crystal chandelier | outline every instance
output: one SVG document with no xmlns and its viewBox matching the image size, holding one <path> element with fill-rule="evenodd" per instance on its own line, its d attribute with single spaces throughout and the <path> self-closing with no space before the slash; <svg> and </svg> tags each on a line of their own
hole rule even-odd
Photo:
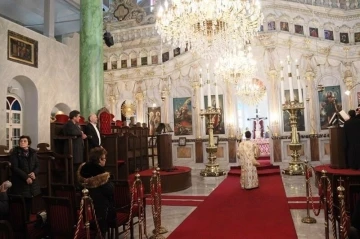
<svg viewBox="0 0 360 239">
<path fill-rule="evenodd" d="M 226 49 L 230 49 L 234 46 L 247 42 L 257 33 L 263 18 L 259 4 L 253 0 L 172 0 L 170 4 L 165 0 L 164 4 L 159 8 L 157 17 L 156 26 L 157 31 L 162 37 L 164 41 L 176 47 L 187 48 L 192 51 L 196 52 L 205 59 L 217 56 Z"/>
<path fill-rule="evenodd" d="M 239 97 L 240 101 L 241 101 L 245 104 L 252 105 L 256 105 L 262 100 L 265 95 L 266 91 L 266 88 L 262 81 L 258 79 L 252 78 L 254 79 L 246 79 L 240 82 L 237 89 L 237 94 Z"/>
<path fill-rule="evenodd" d="M 241 80 L 248 79 L 252 78 L 255 72 L 256 68 L 256 62 L 257 61 L 253 60 L 250 45 L 245 49 L 239 50 L 235 50 L 230 53 L 225 53 L 225 55 L 218 60 L 216 66 L 215 70 L 217 75 L 218 75 L 222 78 L 224 82 L 226 82 L 234 84 L 238 84 Z"/>
</svg>

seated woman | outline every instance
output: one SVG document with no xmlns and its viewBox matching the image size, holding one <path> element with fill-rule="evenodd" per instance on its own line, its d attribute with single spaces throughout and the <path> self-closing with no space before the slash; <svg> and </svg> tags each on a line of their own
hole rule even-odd
<svg viewBox="0 0 360 239">
<path fill-rule="evenodd" d="M 257 144 L 251 141 L 251 132 L 246 130 L 245 134 L 246 140 L 241 142 L 239 145 L 237 155 L 240 161 L 241 171 L 240 183 L 242 188 L 244 189 L 248 189 L 257 188 L 259 185 L 257 170 L 255 166 L 259 166 L 261 164 L 255 159 L 259 157 L 260 152 L 259 148 Z"/>
<path fill-rule="evenodd" d="M 89 190 L 89 194 L 93 201 L 96 216 L 103 238 L 108 230 L 108 223 L 115 221 L 116 214 L 114 206 L 114 185 L 109 181 L 110 173 L 105 171 L 104 167 L 106 162 L 106 156 L 107 152 L 104 148 L 98 147 L 94 147 L 90 152 L 89 158 L 89 162 L 81 164 L 78 170 L 77 174 L 79 183 L 85 184 L 85 187 Z"/>
<path fill-rule="evenodd" d="M 39 164 L 37 156 L 35 149 L 30 148 L 31 142 L 31 137 L 22 135 L 19 139 L 19 146 L 15 147 L 12 151 L 10 158 L 12 173 L 13 173 L 11 178 L 12 182 L 11 194 L 20 195 L 24 197 L 27 215 L 29 219 L 31 211 L 32 205 L 32 198 L 41 194 L 41 190 L 36 177 L 39 170 Z"/>
</svg>

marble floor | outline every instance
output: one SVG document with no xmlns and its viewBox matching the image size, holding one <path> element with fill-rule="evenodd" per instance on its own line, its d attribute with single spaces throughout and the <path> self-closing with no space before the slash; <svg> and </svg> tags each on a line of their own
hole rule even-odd
<svg viewBox="0 0 360 239">
<path fill-rule="evenodd" d="M 312 224 L 305 224 L 301 222 L 301 219 L 306 216 L 306 210 L 291 210 L 293 221 L 296 229 L 297 235 L 299 239 L 321 239 L 325 238 L 324 219 L 323 212 L 319 216 L 315 216 L 311 210 L 310 212 L 310 216 L 316 219 L 318 223 Z M 182 191 L 166 194 L 169 195 L 173 194 L 176 195 L 209 195 L 222 181 L 226 176 L 214 178 L 205 178 L 199 175 L 200 170 L 192 170 L 192 187 Z M 180 206 L 162 206 L 162 224 L 169 232 L 164 235 L 165 239 L 196 207 Z M 294 176 L 282 175 L 283 182 L 286 194 L 289 197 L 302 196 L 306 196 L 305 180 L 303 176 Z M 146 222 L 147 226 L 146 227 L 147 235 L 152 235 L 152 231 L 154 228 L 151 207 L 147 206 L 146 216 L 147 214 Z M 146 238 L 144 237 L 139 237 L 139 229 L 137 224 L 134 229 L 135 231 L 135 238 Z M 312 179 L 312 187 L 315 188 L 314 177 Z M 279 237 L 275 239 L 287 239 L 285 238 L 281 238 L 281 234 L 279 232 Z M 287 165 L 280 165 L 281 168 L 285 168 Z M 279 225 L 279 230 L 281 230 L 281 225 Z M 318 194 L 313 195 L 318 197 Z M 333 238 L 330 234 L 330 239 Z M 263 238 L 266 238 L 265 234 Z"/>
</svg>

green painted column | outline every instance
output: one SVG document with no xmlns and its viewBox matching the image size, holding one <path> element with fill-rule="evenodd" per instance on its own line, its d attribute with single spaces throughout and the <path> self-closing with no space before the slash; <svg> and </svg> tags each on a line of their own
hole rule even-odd
<svg viewBox="0 0 360 239">
<path fill-rule="evenodd" d="M 95 113 L 104 106 L 104 99 L 103 66 L 103 19 L 102 0 L 82 0 L 80 7 L 81 16 L 80 19 L 81 23 L 80 42 L 80 107 L 81 115 L 87 118 L 90 113 Z"/>
</svg>

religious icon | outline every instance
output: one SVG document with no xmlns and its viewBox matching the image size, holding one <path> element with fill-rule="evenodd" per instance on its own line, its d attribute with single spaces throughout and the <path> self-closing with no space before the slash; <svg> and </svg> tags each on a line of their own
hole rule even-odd
<svg viewBox="0 0 360 239">
<path fill-rule="evenodd" d="M 147 57 L 141 57 L 141 63 L 142 67 L 143 65 L 147 65 Z"/>
<path fill-rule="evenodd" d="M 131 61 L 131 67 L 137 67 L 137 58 L 132 58 Z"/>
<path fill-rule="evenodd" d="M 148 119 L 149 131 L 149 135 L 155 135 L 155 131 L 161 122 L 161 108 L 159 107 L 148 107 Z"/>
<path fill-rule="evenodd" d="M 304 110 L 299 110 L 297 113 L 297 130 L 300 131 L 305 131 L 305 117 Z M 290 114 L 288 112 L 284 111 L 283 112 L 283 125 L 284 132 L 291 132 L 290 118 Z M 285 90 L 284 95 L 285 95 L 285 99 L 287 103 L 290 102 L 290 92 L 289 90 Z M 294 100 L 297 101 L 298 101 L 299 96 L 298 89 L 294 89 Z M 303 91 L 301 91 L 302 93 L 303 96 Z"/>
<path fill-rule="evenodd" d="M 111 69 L 117 69 L 117 61 L 111 61 Z"/>
<path fill-rule="evenodd" d="M 333 115 L 334 113 L 339 112 L 342 110 L 342 104 L 340 87 L 339 85 L 337 86 L 330 86 L 324 87 L 324 91 L 318 93 L 319 98 L 320 112 L 320 125 L 322 130 L 327 129 L 330 125 L 329 126 L 329 121 Z"/>
<path fill-rule="evenodd" d="M 288 22 L 280 22 L 280 27 L 281 31 L 289 31 L 289 27 Z"/>
<path fill-rule="evenodd" d="M 192 102 L 191 97 L 186 97 L 184 98 L 173 98 L 173 102 L 174 122 L 174 134 L 177 135 L 192 135 Z"/>
<path fill-rule="evenodd" d="M 153 55 L 151 58 L 152 60 L 152 64 L 158 64 L 158 56 L 157 55 Z"/>
<path fill-rule="evenodd" d="M 175 57 L 179 55 L 180 55 L 180 48 L 178 48 L 180 47 L 176 48 L 173 50 L 174 56 Z"/>
<path fill-rule="evenodd" d="M 356 32 L 354 35 L 355 41 L 356 42 L 360 42 L 360 32 Z"/>
<path fill-rule="evenodd" d="M 260 32 L 264 31 L 264 26 L 262 25 L 261 24 L 259 30 Z"/>
<path fill-rule="evenodd" d="M 343 43 L 349 43 L 349 40 L 348 33 L 340 33 L 340 42 Z"/>
<path fill-rule="evenodd" d="M 360 105 L 360 92 L 357 92 L 358 105 Z"/>
<path fill-rule="evenodd" d="M 318 37 L 318 28 L 314 28 L 310 27 L 309 30 L 310 36 L 313 37 Z"/>
<path fill-rule="evenodd" d="M 333 31 L 329 30 L 324 30 L 324 38 L 328 40 L 334 40 Z"/>
<path fill-rule="evenodd" d="M 276 30 L 275 21 L 271 21 L 269 22 L 268 23 L 268 28 L 269 32 L 271 30 Z"/>
<path fill-rule="evenodd" d="M 121 68 L 127 68 L 127 60 L 121 60 Z"/>
<path fill-rule="evenodd" d="M 295 25 L 295 33 L 299 34 L 304 35 L 304 33 L 303 26 L 301 25 L 296 25 L 295 23 L 294 27 Z"/>
<path fill-rule="evenodd" d="M 165 62 L 169 60 L 169 52 L 166 52 L 162 54 L 162 62 Z"/>
<path fill-rule="evenodd" d="M 224 113 L 223 102 L 223 95 L 218 95 L 219 101 L 220 115 L 215 116 L 213 120 L 214 120 L 214 124 L 213 133 L 216 134 L 225 134 L 224 120 L 224 116 L 223 111 Z M 215 95 L 212 95 L 211 98 L 211 104 L 215 109 L 216 104 Z M 205 108 L 206 110 L 208 106 L 207 102 L 208 96 L 204 96 Z M 207 130 L 208 119 L 209 118 L 205 118 L 205 127 Z M 206 129 L 206 134 L 208 134 L 208 132 Z"/>
</svg>

